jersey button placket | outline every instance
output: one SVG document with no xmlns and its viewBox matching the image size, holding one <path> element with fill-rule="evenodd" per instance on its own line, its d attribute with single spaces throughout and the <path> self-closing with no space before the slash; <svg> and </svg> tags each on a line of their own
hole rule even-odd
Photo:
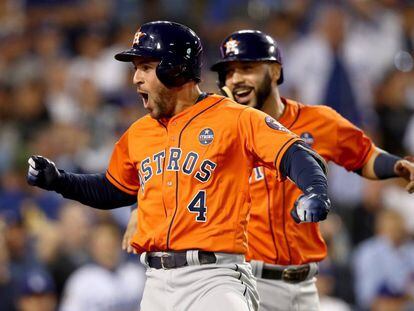
<svg viewBox="0 0 414 311">
<path fill-rule="evenodd" d="M 177 126 L 177 121 L 173 119 L 169 122 L 167 131 L 168 133 L 166 163 L 166 168 L 164 178 L 163 193 L 164 197 L 164 201 L 167 207 L 168 226 L 165 235 L 167 242 L 167 246 L 170 247 L 169 243 L 170 235 L 170 230 L 175 212 L 176 207 L 177 185 L 176 178 L 177 180 L 176 162 L 172 159 L 171 155 L 171 148 L 178 148 L 178 142 L 179 126 Z M 178 161 L 178 166 L 180 163 Z"/>
<path fill-rule="evenodd" d="M 176 190 L 174 186 L 176 177 L 176 171 L 166 169 L 164 179 L 165 180 L 164 185 L 164 197 L 165 195 L 164 201 L 167 205 L 168 215 L 171 218 L 175 210 L 176 198 Z M 177 147 L 178 142 L 176 137 L 177 135 L 177 121 L 172 120 L 168 126 L 168 140 L 167 157 L 166 168 L 168 168 L 170 160 L 170 149 Z"/>
</svg>

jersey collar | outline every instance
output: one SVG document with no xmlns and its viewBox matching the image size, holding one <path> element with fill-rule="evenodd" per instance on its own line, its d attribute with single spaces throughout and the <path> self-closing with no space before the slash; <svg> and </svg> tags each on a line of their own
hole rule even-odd
<svg viewBox="0 0 414 311">
<path fill-rule="evenodd" d="M 298 102 L 282 97 L 281 99 L 285 107 L 283 114 L 279 117 L 278 122 L 288 129 L 292 127 L 292 126 L 296 121 L 300 112 L 300 106 Z"/>
<path fill-rule="evenodd" d="M 170 122 L 175 121 L 180 122 L 184 121 L 185 122 L 199 114 L 208 109 L 212 106 L 225 99 L 225 97 L 213 94 L 208 94 L 208 96 L 206 96 L 200 100 L 195 104 L 174 116 L 168 121 Z"/>
</svg>

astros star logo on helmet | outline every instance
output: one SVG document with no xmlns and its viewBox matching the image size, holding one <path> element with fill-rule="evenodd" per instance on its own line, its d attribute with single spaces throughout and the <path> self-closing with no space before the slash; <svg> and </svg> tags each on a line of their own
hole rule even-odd
<svg viewBox="0 0 414 311">
<path fill-rule="evenodd" d="M 231 38 L 225 43 L 226 52 L 225 52 L 227 55 L 231 53 L 236 54 L 240 53 L 239 52 L 238 45 L 239 45 L 239 41 L 235 40 Z"/>
<path fill-rule="evenodd" d="M 133 46 L 134 44 L 138 45 L 139 43 L 139 41 L 141 37 L 147 35 L 139 30 L 135 35 L 133 41 Z"/>
</svg>

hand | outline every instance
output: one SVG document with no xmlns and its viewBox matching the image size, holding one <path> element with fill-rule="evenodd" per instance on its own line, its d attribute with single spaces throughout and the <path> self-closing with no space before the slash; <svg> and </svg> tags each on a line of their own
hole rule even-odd
<svg viewBox="0 0 414 311">
<path fill-rule="evenodd" d="M 125 232 L 123 237 L 122 244 L 122 249 L 126 251 L 128 252 L 126 253 L 132 253 L 137 254 L 136 250 L 131 245 L 131 241 L 134 234 L 136 230 L 137 224 L 137 208 L 135 208 L 135 209 L 131 211 L 130 218 Z"/>
<path fill-rule="evenodd" d="M 326 218 L 331 206 L 331 202 L 327 196 L 322 194 L 308 193 L 310 194 L 301 194 L 295 202 L 294 207 L 291 212 L 292 217 L 296 223 L 307 222 L 317 222 L 326 219 Z"/>
<path fill-rule="evenodd" d="M 414 157 L 410 156 L 409 156 L 407 157 L 406 157 L 402 160 L 397 161 L 394 167 L 394 170 L 397 176 L 401 177 L 407 180 L 408 182 L 406 189 L 409 193 L 414 193 Z"/>
<path fill-rule="evenodd" d="M 36 155 L 37 156 L 31 156 L 28 161 L 29 166 L 28 171 L 27 177 L 27 181 L 30 185 L 39 187 L 48 190 L 54 190 L 56 186 L 57 181 L 60 176 L 60 174 L 54 163 L 48 159 L 44 157 Z"/>
</svg>

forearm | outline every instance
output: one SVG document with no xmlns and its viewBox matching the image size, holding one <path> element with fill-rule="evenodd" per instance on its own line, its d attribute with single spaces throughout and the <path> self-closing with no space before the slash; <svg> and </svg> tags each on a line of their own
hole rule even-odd
<svg viewBox="0 0 414 311">
<path fill-rule="evenodd" d="M 319 162 L 315 159 L 315 155 L 307 150 L 296 144 L 293 144 L 286 152 L 282 159 L 281 170 L 283 175 L 290 178 L 305 194 L 311 192 L 321 194 L 327 194 L 327 179 L 320 161 Z"/>
<path fill-rule="evenodd" d="M 63 171 L 60 171 L 60 175 L 56 183 L 55 191 L 63 195 L 63 197 L 81 202 L 83 204 L 99 209 L 107 210 L 131 205 L 136 202 L 136 196 L 125 193 L 114 186 L 105 176 L 105 174 L 79 174 L 67 173 Z"/>
</svg>

